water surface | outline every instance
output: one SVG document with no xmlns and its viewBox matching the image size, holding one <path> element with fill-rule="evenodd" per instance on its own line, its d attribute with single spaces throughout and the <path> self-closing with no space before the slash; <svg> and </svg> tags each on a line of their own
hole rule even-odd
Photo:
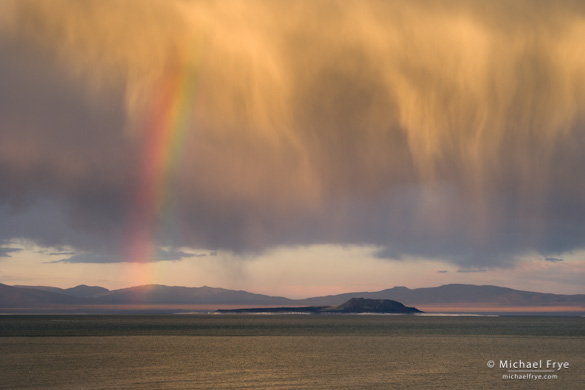
<svg viewBox="0 0 585 390">
<path fill-rule="evenodd" d="M 421 317 L 399 316 L 288 316 L 195 315 L 189 316 L 0 316 L 0 388 L 13 389 L 256 389 L 443 389 L 555 388 L 580 389 L 585 381 L 585 319 L 573 317 Z M 497 364 L 501 360 L 529 360 L 550 359 L 570 362 L 570 368 L 558 373 L 555 380 L 506 380 L 501 378 L 508 370 L 487 367 L 487 361 L 494 360 Z"/>
</svg>

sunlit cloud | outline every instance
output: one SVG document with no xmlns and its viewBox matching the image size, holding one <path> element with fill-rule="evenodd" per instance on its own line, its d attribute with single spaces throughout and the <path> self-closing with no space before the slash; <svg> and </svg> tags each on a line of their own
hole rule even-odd
<svg viewBox="0 0 585 390">
<path fill-rule="evenodd" d="M 545 258 L 585 246 L 585 182 L 581 179 L 585 161 L 585 5 L 578 1 L 539 2 L 521 1 L 300 2 L 246 1 L 23 1 L 3 2 L 0 11 L 0 81 L 9 87 L 0 92 L 0 239 L 16 237 L 51 247 L 67 245 L 86 254 L 73 255 L 61 261 L 78 262 L 104 262 L 103 253 L 115 252 L 117 261 L 127 261 L 128 236 L 167 247 L 209 248 L 240 253 L 261 253 L 271 248 L 326 244 L 357 245 L 377 248 L 376 256 L 386 259 L 441 259 L 459 265 L 462 273 L 512 265 L 521 254 L 536 253 Z M 180 105 L 176 96 L 180 88 L 171 89 L 167 113 L 172 117 L 181 106 L 186 112 L 183 135 L 173 163 L 150 170 L 152 181 L 142 178 L 146 161 L 144 148 L 152 138 L 154 115 L 168 80 L 187 67 L 192 93 Z M 147 203 L 137 202 L 146 187 L 159 187 Z M 145 231 L 127 233 L 131 214 Z"/>
</svg>

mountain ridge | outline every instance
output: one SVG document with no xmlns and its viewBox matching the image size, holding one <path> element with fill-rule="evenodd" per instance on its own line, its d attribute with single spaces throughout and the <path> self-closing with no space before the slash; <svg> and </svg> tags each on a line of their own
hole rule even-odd
<svg viewBox="0 0 585 390">
<path fill-rule="evenodd" d="M 109 305 L 227 305 L 250 306 L 335 306 L 354 298 L 395 300 L 406 305 L 467 305 L 522 306 L 526 307 L 537 306 L 579 306 L 585 308 L 585 294 L 570 295 L 532 292 L 490 285 L 451 284 L 434 287 L 411 289 L 401 286 L 373 292 L 357 292 L 300 299 L 292 299 L 284 297 L 252 293 L 246 291 L 204 286 L 200 287 L 168 286 L 155 284 L 138 286 L 114 290 L 109 290 L 102 287 L 81 285 L 66 289 L 44 286 L 11 286 L 0 284 L 0 308 L 40 308 L 49 306 L 90 305 L 102 306 Z"/>
</svg>

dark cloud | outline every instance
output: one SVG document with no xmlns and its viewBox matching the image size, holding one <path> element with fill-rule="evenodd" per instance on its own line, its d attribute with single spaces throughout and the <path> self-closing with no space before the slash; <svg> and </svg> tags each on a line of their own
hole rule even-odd
<svg viewBox="0 0 585 390">
<path fill-rule="evenodd" d="M 510 265 L 518 255 L 537 252 L 544 257 L 585 247 L 585 153 L 585 107 L 584 6 L 582 2 L 483 1 L 429 2 L 356 2 L 343 6 L 336 2 L 287 3 L 258 1 L 241 8 L 202 2 L 125 2 L 115 6 L 98 1 L 22 2 L 6 9 L 0 23 L 0 222 L 0 240 L 27 239 L 46 247 L 70 247 L 87 254 L 74 255 L 60 262 L 124 262 L 132 213 L 142 206 L 137 201 L 143 166 L 150 161 L 143 151 L 153 125 L 152 101 L 161 94 L 159 81 L 182 53 L 195 53 L 194 93 L 184 110 L 188 113 L 183 137 L 174 152 L 175 166 L 171 179 L 155 183 L 166 198 L 144 232 L 162 246 L 220 249 L 249 254 L 275 247 L 320 244 L 377 245 L 380 258 L 402 259 L 408 256 L 443 259 L 478 272 L 486 267 Z M 172 254 L 159 260 L 178 260 Z"/>
<path fill-rule="evenodd" d="M 190 257 L 201 257 L 216 256 L 216 252 L 208 252 L 210 253 L 205 253 L 191 254 Z"/>
<path fill-rule="evenodd" d="M 20 248 L 12 248 L 0 247 L 0 257 L 12 257 L 11 254 L 12 253 L 17 253 L 23 250 Z"/>
<path fill-rule="evenodd" d="M 439 270 L 436 272 L 441 273 L 447 273 L 450 271 L 446 270 Z"/>
<path fill-rule="evenodd" d="M 59 260 L 49 262 L 52 263 L 113 263 L 128 262 L 127 258 L 116 255 L 106 255 L 95 253 L 81 253 Z M 163 261 L 177 261 L 188 258 L 197 257 L 204 257 L 208 255 L 204 253 L 197 254 L 187 253 L 182 251 L 166 250 L 159 248 L 157 248 L 155 255 L 147 260 L 156 262 Z"/>
<path fill-rule="evenodd" d="M 46 253 L 47 255 L 52 256 L 72 256 L 78 254 L 77 252 L 71 251 L 63 251 L 61 252 L 52 252 Z"/>
<path fill-rule="evenodd" d="M 560 258 L 548 257 L 543 260 L 554 263 L 561 262 L 565 261 L 564 260 Z"/>
<path fill-rule="evenodd" d="M 95 253 L 82 253 L 58 260 L 47 262 L 50 263 L 116 263 L 123 262 L 123 259 L 118 258 L 111 256 L 104 255 Z"/>
</svg>

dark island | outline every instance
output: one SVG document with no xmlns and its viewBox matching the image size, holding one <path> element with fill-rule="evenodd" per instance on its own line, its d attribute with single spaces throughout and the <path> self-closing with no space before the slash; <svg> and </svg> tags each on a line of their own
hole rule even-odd
<svg viewBox="0 0 585 390">
<path fill-rule="evenodd" d="M 285 314 L 290 313 L 313 314 L 360 314 L 364 313 L 383 314 L 414 314 L 423 312 L 413 307 L 406 307 L 401 303 L 393 300 L 377 299 L 353 298 L 340 305 L 334 306 L 316 306 L 294 307 L 255 308 L 224 310 L 217 310 L 217 313 L 228 314 Z"/>
</svg>

